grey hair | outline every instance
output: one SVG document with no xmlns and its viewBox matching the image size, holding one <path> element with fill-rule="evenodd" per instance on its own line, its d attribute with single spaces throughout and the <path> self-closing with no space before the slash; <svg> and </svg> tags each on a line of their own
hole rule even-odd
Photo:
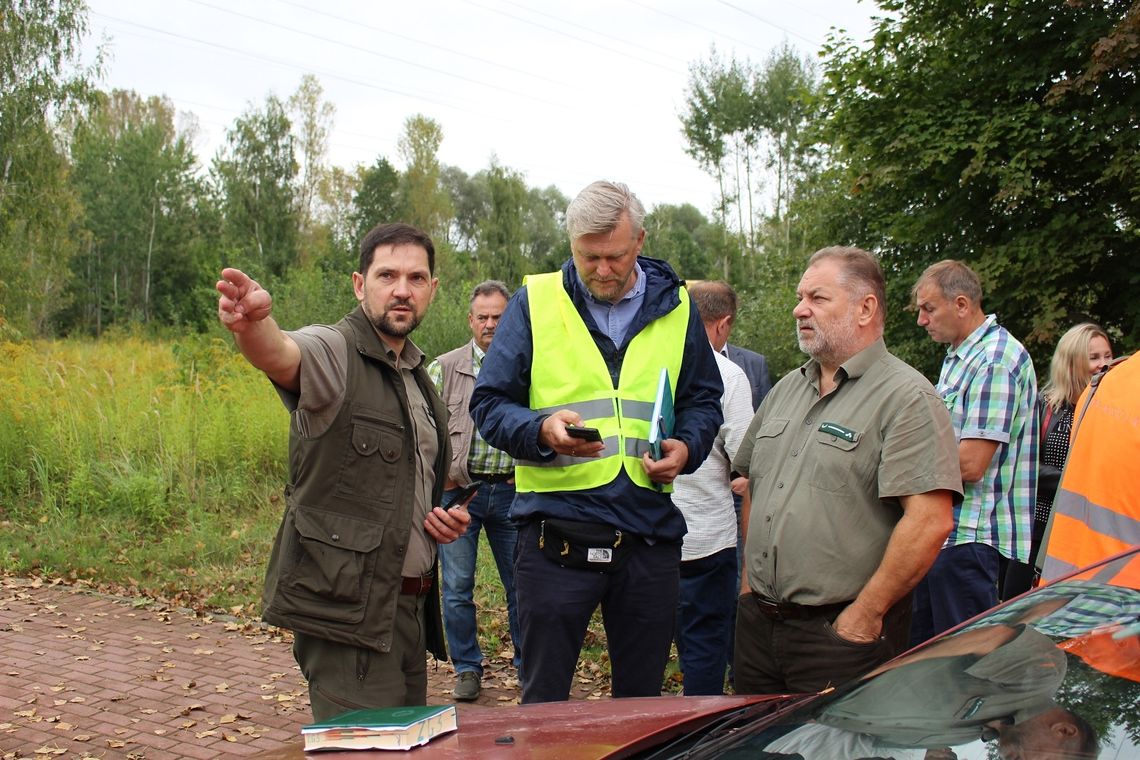
<svg viewBox="0 0 1140 760">
<path fill-rule="evenodd" d="M 853 246 L 830 246 L 818 250 L 809 258 L 808 268 L 823 260 L 834 260 L 839 262 L 841 267 L 840 281 L 852 296 L 859 298 L 868 293 L 874 296 L 878 303 L 878 312 L 881 325 L 885 323 L 886 305 L 885 279 L 877 256 L 863 249 Z"/>
<path fill-rule="evenodd" d="M 475 285 L 471 293 L 470 302 L 472 305 L 475 299 L 481 296 L 487 296 L 496 294 L 500 295 L 506 300 L 510 300 L 510 293 L 505 283 L 499 280 L 487 280 Z"/>
<path fill-rule="evenodd" d="M 930 283 L 936 286 L 944 299 L 952 300 L 961 295 L 966 297 L 971 303 L 980 308 L 982 297 L 982 289 L 980 281 L 976 273 L 962 261 L 946 259 L 929 266 L 920 276 L 912 289 L 912 300 L 916 297 L 920 286 Z"/>
<path fill-rule="evenodd" d="M 644 206 L 634 193 L 623 183 L 600 180 L 592 183 L 582 190 L 569 205 L 566 212 L 566 226 L 569 236 L 572 241 L 584 235 L 609 232 L 613 230 L 619 223 L 623 214 L 628 214 L 633 234 L 635 238 L 642 229 L 645 213 Z"/>
</svg>

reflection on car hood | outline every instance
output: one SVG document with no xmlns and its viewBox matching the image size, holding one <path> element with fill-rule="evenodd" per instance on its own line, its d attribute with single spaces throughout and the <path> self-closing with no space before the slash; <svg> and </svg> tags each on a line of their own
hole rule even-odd
<svg viewBox="0 0 1140 760">
<path fill-rule="evenodd" d="M 793 710 L 776 723 L 757 721 L 724 737 L 707 736 L 683 757 L 791 757 L 842 760 L 871 757 L 922 760 L 933 750 L 938 757 L 1017 760 L 1107 757 L 1140 759 L 1140 562 L 1140 545 L 1123 554 L 1013 600 L 889 662 L 867 676 Z"/>
<path fill-rule="evenodd" d="M 458 730 L 402 755 L 409 758 L 548 758 L 558 760 L 615 757 L 647 760 L 721 758 L 797 758 L 801 760 L 855 760 L 859 758 L 994 760 L 1090 758 L 1140 759 L 1140 551 L 1139 547 L 1007 603 L 895 659 L 860 680 L 819 695 L 654 698 L 564 702 L 514 707 L 460 707 Z M 299 744 L 263 757 L 304 758 Z M 360 751 L 322 754 L 313 758 L 361 757 Z"/>
</svg>

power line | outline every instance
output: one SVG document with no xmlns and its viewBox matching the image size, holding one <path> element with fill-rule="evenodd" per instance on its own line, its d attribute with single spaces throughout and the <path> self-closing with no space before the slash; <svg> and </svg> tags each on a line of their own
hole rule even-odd
<svg viewBox="0 0 1140 760">
<path fill-rule="evenodd" d="M 301 3 L 290 0 L 276 0 L 276 2 L 297 8 L 360 28 L 439 50 L 521 75 L 535 78 L 556 85 L 573 88 L 573 85 L 547 77 L 533 70 L 528 70 L 511 66 L 435 43 L 406 35 L 376 26 L 363 23 L 358 19 L 348 18 L 307 6 Z"/>
<path fill-rule="evenodd" d="M 731 41 L 736 44 L 745 46 L 755 50 L 767 53 L 768 51 L 752 44 L 732 37 L 716 30 L 654 7 L 638 0 L 625 0 L 628 2 L 641 8 L 681 23 L 724 38 Z"/>
<path fill-rule="evenodd" d="M 248 51 L 135 22 L 94 11 L 92 15 L 117 23 L 216 49 L 239 56 L 309 73 L 314 72 L 319 73 L 323 76 L 350 84 L 384 92 L 415 100 L 420 100 L 440 106 L 459 110 L 463 109 L 450 103 L 426 97 L 421 94 L 403 91 L 375 83 L 351 78 L 332 72 L 317 70 L 307 66 L 302 66 L 292 62 Z"/>
<path fill-rule="evenodd" d="M 748 16 L 792 36 L 804 41 L 813 46 L 819 46 L 818 42 L 807 38 L 796 32 L 780 25 L 725 0 L 716 0 L 721 4 L 738 12 Z"/>
<path fill-rule="evenodd" d="M 184 0 L 188 2 L 252 21 L 256 23 L 280 29 L 376 57 L 393 61 L 463 81 L 503 92 L 514 96 L 539 102 L 549 106 L 562 107 L 562 105 L 525 93 L 513 90 L 467 76 L 406 59 L 382 53 L 366 47 L 353 44 L 320 35 L 304 30 L 298 29 L 273 21 L 219 6 L 200 0 Z"/>
<path fill-rule="evenodd" d="M 612 40 L 624 46 L 636 47 L 653 55 L 659 56 L 663 58 L 672 59 L 672 56 L 645 46 L 633 41 L 617 37 L 577 23 L 521 4 L 512 0 L 501 0 L 507 4 L 566 25 Z"/>
<path fill-rule="evenodd" d="M 505 16 L 521 23 L 537 27 L 557 35 L 563 36 L 588 45 L 667 71 L 674 74 L 682 74 L 685 72 L 633 55 L 626 51 L 614 48 L 546 25 L 538 22 L 529 20 L 507 12 L 486 6 L 474 0 L 462 0 L 468 4 L 490 13 Z"/>
</svg>

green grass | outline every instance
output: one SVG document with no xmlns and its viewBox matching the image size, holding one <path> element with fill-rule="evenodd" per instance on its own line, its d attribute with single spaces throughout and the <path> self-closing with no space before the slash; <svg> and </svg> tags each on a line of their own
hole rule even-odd
<svg viewBox="0 0 1140 760">
<path fill-rule="evenodd" d="M 269 384 L 220 338 L 192 337 L 174 343 L 131 338 L 97 342 L 74 341 L 0 344 L 0 564 L 3 572 L 63 577 L 212 609 L 254 608 L 264 564 L 280 512 L 279 492 L 284 481 L 288 417 Z"/>
</svg>

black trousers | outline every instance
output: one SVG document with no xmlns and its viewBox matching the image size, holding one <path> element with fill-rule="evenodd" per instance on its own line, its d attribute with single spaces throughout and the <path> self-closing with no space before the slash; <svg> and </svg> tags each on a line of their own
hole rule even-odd
<svg viewBox="0 0 1140 760">
<path fill-rule="evenodd" d="M 814 692 L 849 681 L 860 676 L 905 650 L 910 626 L 912 600 L 908 594 L 884 616 L 882 636 L 873 643 L 855 643 L 839 637 L 832 624 L 839 613 L 801 619 L 775 620 L 762 613 L 752 594 L 743 594 L 738 599 L 734 662 L 735 668 L 735 691 L 740 694 L 761 694 Z"/>
<path fill-rule="evenodd" d="M 679 588 L 680 543 L 658 543 L 651 545 L 631 537 L 630 556 L 618 571 L 610 573 L 561 567 L 542 554 L 538 546 L 539 521 L 532 521 L 520 527 L 515 568 L 517 601 L 522 642 L 522 703 L 567 701 L 588 624 L 600 604 L 612 671 L 612 693 L 614 697 L 659 696 L 672 641 Z"/>
</svg>

